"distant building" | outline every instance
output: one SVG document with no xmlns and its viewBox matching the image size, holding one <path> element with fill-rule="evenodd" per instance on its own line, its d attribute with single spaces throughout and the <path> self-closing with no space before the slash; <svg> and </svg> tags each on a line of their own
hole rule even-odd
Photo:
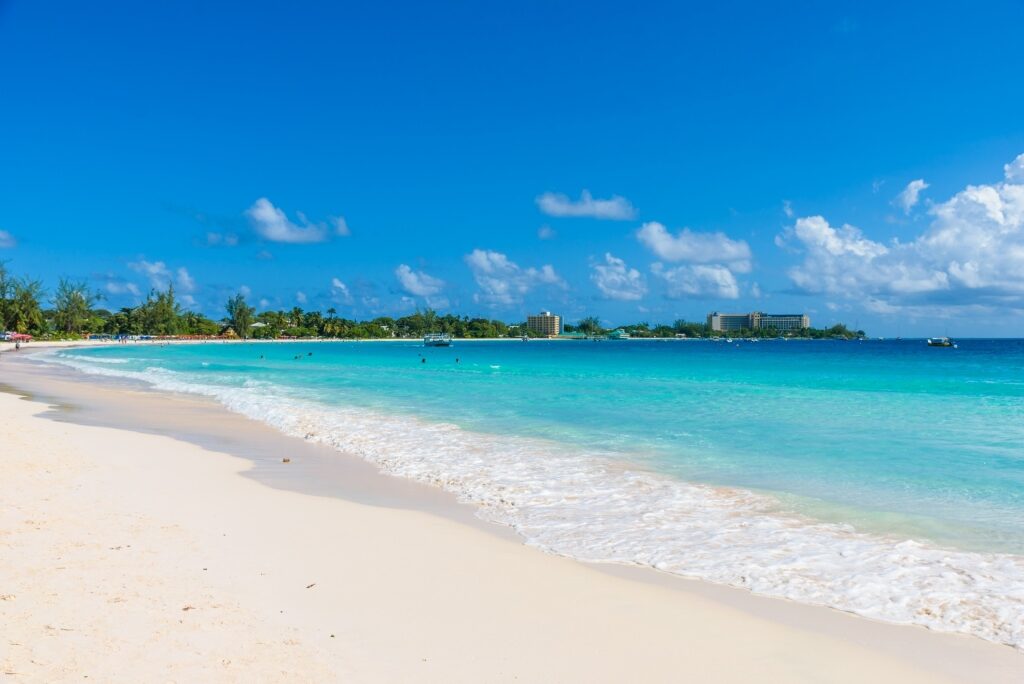
<svg viewBox="0 0 1024 684">
<path fill-rule="evenodd" d="M 805 314 L 768 314 L 761 312 L 741 313 L 724 313 L 714 312 L 707 315 L 707 322 L 712 331 L 727 332 L 745 329 L 749 330 L 772 329 L 782 332 L 798 331 L 805 328 L 810 328 L 810 318 Z"/>
<path fill-rule="evenodd" d="M 561 317 L 548 311 L 544 311 L 536 315 L 529 315 L 527 319 L 527 327 L 537 333 L 542 335 L 551 336 L 558 336 L 561 332 Z"/>
</svg>

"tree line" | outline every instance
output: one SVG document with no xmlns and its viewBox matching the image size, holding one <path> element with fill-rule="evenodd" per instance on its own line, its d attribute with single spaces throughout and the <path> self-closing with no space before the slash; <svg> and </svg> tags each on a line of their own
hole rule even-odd
<svg viewBox="0 0 1024 684">
<path fill-rule="evenodd" d="M 358 321 L 337 316 L 337 309 L 305 311 L 301 308 L 257 312 L 240 293 L 229 298 L 225 305 L 225 318 L 216 321 L 201 313 L 184 309 L 178 301 L 172 284 L 165 290 L 152 289 L 140 305 L 111 311 L 99 306 L 103 295 L 90 289 L 85 282 L 61 278 L 52 294 L 47 293 L 40 280 L 12 276 L 4 262 L 0 262 L 0 331 L 25 333 L 40 337 L 74 338 L 89 335 L 132 336 L 223 336 L 260 339 L 319 337 L 354 339 L 413 338 L 436 332 L 445 333 L 457 338 L 534 337 L 539 336 L 522 322 L 510 325 L 498 320 L 439 314 L 431 309 L 396 318 L 384 316 L 365 321 Z M 776 337 L 784 334 L 772 329 L 713 332 L 706 323 L 677 320 L 671 325 L 642 322 L 620 327 L 632 337 L 673 337 L 680 334 L 693 338 L 720 336 L 741 337 Z M 841 324 L 827 329 L 804 329 L 794 336 L 817 338 L 851 338 L 864 336 L 863 331 L 851 331 Z M 603 327 L 597 317 L 590 316 L 564 326 L 565 332 L 596 336 L 607 334 L 610 329 Z"/>
</svg>

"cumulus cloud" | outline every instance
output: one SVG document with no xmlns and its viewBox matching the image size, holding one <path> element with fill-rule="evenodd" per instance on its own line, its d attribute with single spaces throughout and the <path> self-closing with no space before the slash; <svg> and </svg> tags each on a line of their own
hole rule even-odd
<svg viewBox="0 0 1024 684">
<path fill-rule="evenodd" d="M 906 306 L 941 303 L 948 307 L 981 306 L 1008 306 L 1024 309 L 1024 177 L 1019 175 L 1024 161 L 1021 156 L 1004 167 L 1005 180 L 994 184 L 970 185 L 946 201 L 932 206 L 930 227 L 906 244 L 895 240 L 887 245 L 867 238 L 860 229 L 847 225 L 834 227 L 822 216 L 801 217 L 776 240 L 778 244 L 795 247 L 804 254 L 803 262 L 790 269 L 789 276 L 797 287 L 807 292 L 820 292 L 858 299 L 876 311 L 894 311 Z"/>
<path fill-rule="evenodd" d="M 9 232 L 4 230 L 0 230 L 0 248 L 12 248 L 16 246 L 17 242 L 13 235 Z"/>
<path fill-rule="evenodd" d="M 421 271 L 417 272 L 405 264 L 400 264 L 394 271 L 395 275 L 404 291 L 412 295 L 426 297 L 439 293 L 444 288 L 444 282 Z"/>
<path fill-rule="evenodd" d="M 223 233 L 210 231 L 206 233 L 206 244 L 209 246 L 226 246 L 231 247 L 239 245 L 239 240 L 238 236 L 232 233 Z"/>
<path fill-rule="evenodd" d="M 661 260 L 671 262 L 710 263 L 729 264 L 731 270 L 744 273 L 750 271 L 751 250 L 744 240 L 733 240 L 721 232 L 705 233 L 695 232 L 685 228 L 672 235 L 663 224 L 656 222 L 647 222 L 641 227 L 637 234 L 638 239 Z"/>
<path fill-rule="evenodd" d="M 633 301 L 640 300 L 648 290 L 643 277 L 639 271 L 634 268 L 629 268 L 623 260 L 614 256 L 610 253 L 606 253 L 604 263 L 593 264 L 591 279 L 606 298 L 624 301 Z"/>
<path fill-rule="evenodd" d="M 317 243 L 327 241 L 333 235 L 348 236 L 350 231 L 344 218 L 333 217 L 327 222 L 310 222 L 302 212 L 297 212 L 299 223 L 292 222 L 283 211 L 275 206 L 265 197 L 260 197 L 245 213 L 252 228 L 262 239 L 273 242 L 300 244 Z"/>
<path fill-rule="evenodd" d="M 910 182 L 905 188 L 895 199 L 896 204 L 902 208 L 905 214 L 909 214 L 913 207 L 918 204 L 920 193 L 930 186 L 922 179 L 917 179 Z"/>
<path fill-rule="evenodd" d="M 1012 162 L 1004 165 L 1004 172 L 1006 181 L 1014 183 L 1024 183 L 1024 152 L 1015 158 Z"/>
<path fill-rule="evenodd" d="M 783 200 L 783 212 L 787 218 L 792 218 L 794 215 L 794 211 L 792 206 L 792 202 L 789 200 Z"/>
<path fill-rule="evenodd" d="M 579 200 L 573 200 L 564 194 L 547 192 L 537 197 L 536 202 L 540 210 L 547 215 L 557 217 L 585 217 L 608 220 L 629 220 L 635 218 L 636 210 L 626 198 L 617 195 L 607 199 L 595 199 L 588 190 L 582 190 Z"/>
<path fill-rule="evenodd" d="M 171 281 L 171 272 L 163 261 L 158 261 L 152 262 L 141 259 L 138 261 L 128 263 L 129 268 L 145 276 L 153 288 L 160 289 L 166 289 Z"/>
<path fill-rule="evenodd" d="M 671 299 L 686 298 L 709 298 L 738 299 L 740 292 L 735 276 L 730 269 L 721 265 L 695 264 L 667 268 L 659 262 L 651 265 L 652 274 L 666 283 L 666 296 Z"/>
<path fill-rule="evenodd" d="M 551 265 L 544 265 L 539 268 L 530 267 L 524 269 L 512 261 L 504 254 L 488 250 L 477 249 L 463 258 L 472 273 L 480 291 L 474 295 L 474 301 L 497 306 L 506 306 L 521 303 L 525 294 L 538 285 L 547 285 L 563 288 L 568 287 Z"/>
<path fill-rule="evenodd" d="M 173 282 L 181 293 L 186 293 L 194 292 L 198 287 L 195 281 L 185 266 L 172 269 L 163 261 L 149 261 L 141 257 L 138 261 L 128 263 L 128 267 L 146 278 L 151 288 L 165 291 Z M 126 284 L 114 284 L 115 290 L 120 288 L 121 292 L 110 291 L 115 294 L 126 292 L 136 294 L 137 287 L 132 283 L 129 289 Z"/>
<path fill-rule="evenodd" d="M 331 296 L 333 300 L 348 304 L 352 304 L 352 297 L 349 289 L 347 285 L 337 277 L 331 279 Z"/>
<path fill-rule="evenodd" d="M 556 232 L 551 227 L 547 225 L 543 225 L 537 230 L 537 235 L 540 240 L 550 240 L 556 238 Z"/>
<path fill-rule="evenodd" d="M 108 274 L 104 289 L 109 293 L 115 295 L 130 294 L 138 298 L 141 294 L 137 284 L 112 275 Z"/>
<path fill-rule="evenodd" d="M 196 288 L 196 284 L 194 279 L 185 267 L 179 267 L 177 270 L 177 280 L 179 288 L 186 293 L 194 291 Z"/>
<path fill-rule="evenodd" d="M 297 291 L 295 295 L 295 298 L 298 304 L 306 304 L 308 299 L 306 294 L 302 291 Z"/>
</svg>

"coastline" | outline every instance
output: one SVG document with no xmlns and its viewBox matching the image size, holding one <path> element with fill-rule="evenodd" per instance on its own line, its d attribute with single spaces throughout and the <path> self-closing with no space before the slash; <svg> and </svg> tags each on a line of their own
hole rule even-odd
<svg viewBox="0 0 1024 684">
<path fill-rule="evenodd" d="M 16 476 L 33 467 L 41 485 L 48 484 L 37 468 L 44 460 L 111 476 L 91 490 L 97 511 L 113 505 L 120 516 L 147 515 L 191 536 L 196 559 L 217 557 L 221 583 L 208 591 L 246 609 L 260 629 L 283 626 L 302 636 L 292 639 L 331 672 L 361 681 L 399 677 L 423 679 L 594 679 L 712 677 L 718 680 L 758 679 L 852 681 L 871 677 L 892 680 L 1010 681 L 1018 677 L 1024 662 L 1016 651 L 969 637 L 880 623 L 827 609 L 752 595 L 741 590 L 672 577 L 636 567 L 588 565 L 525 548 L 508 530 L 476 520 L 471 510 L 439 490 L 378 474 L 369 464 L 283 435 L 206 401 L 77 378 L 47 378 L 37 364 L 0 360 L 0 382 L 66 408 L 42 417 L 43 405 L 1 397 L 3 434 L 25 445 L 50 444 L 44 449 L 4 455 Z M 200 647 L 213 668 L 216 657 L 242 647 L 247 633 L 227 628 L 220 642 Z M 310 579 L 321 592 L 314 606 L 297 586 L 309 572 L 331 581 Z M 23 610 L 34 594 L 5 590 L 19 598 L 0 603 L 0 611 Z M 17 510 L 33 505 L 29 488 L 5 491 Z M 16 567 L 0 566 L 16 580 L 42 559 L 28 556 Z M 318 631 L 341 621 L 346 629 L 337 638 L 325 647 Z M 268 598 L 288 597 L 287 619 L 273 616 Z M 21 645 L 38 640 L 29 623 L 15 621 Z M 211 520 L 231 522 L 222 533 L 242 541 L 227 543 L 208 527 Z M 91 567 L 99 586 L 117 568 Z M 258 580 L 248 577 L 255 566 L 274 568 Z M 167 535 L 151 534 L 147 544 L 161 549 Z M 300 454 L 285 466 L 278 457 L 283 449 Z M 144 584 L 167 567 L 152 567 L 140 577 Z M 85 642 L 109 637 L 101 623 Z M 66 604 L 67 617 L 82 619 L 82 611 Z M 67 501 L 52 493 L 58 512 Z M 122 502 L 112 494 L 131 491 Z M 69 464 L 69 451 L 81 459 Z"/>
</svg>

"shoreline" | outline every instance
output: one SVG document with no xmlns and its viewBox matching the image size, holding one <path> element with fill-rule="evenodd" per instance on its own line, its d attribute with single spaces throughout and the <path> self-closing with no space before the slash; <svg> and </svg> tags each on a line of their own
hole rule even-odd
<svg viewBox="0 0 1024 684">
<path fill-rule="evenodd" d="M 472 514 L 474 507 L 457 503 L 452 495 L 435 488 L 384 475 L 363 460 L 277 433 L 274 429 L 230 412 L 212 401 L 114 385 L 91 378 L 46 377 L 37 363 L 16 363 L 4 358 L 0 370 L 27 367 L 18 379 L 5 372 L 1 380 L 22 394 L 28 392 L 68 407 L 48 417 L 60 420 L 47 423 L 132 434 L 140 437 L 173 436 L 180 447 L 206 449 L 244 457 L 249 466 L 238 470 L 248 484 L 261 488 L 249 494 L 257 499 L 257 491 L 313 500 L 318 499 L 383 512 L 428 518 L 454 527 L 458 556 L 469 550 L 467 537 L 483 534 L 499 555 L 514 557 L 520 562 L 566 568 L 574 582 L 599 577 L 609 584 L 613 605 L 653 593 L 671 609 L 691 608 L 695 601 L 719 619 L 728 614 L 740 632 L 768 623 L 768 639 L 774 645 L 779 638 L 800 648 L 786 656 L 791 662 L 776 665 L 808 667 L 817 657 L 808 652 L 822 638 L 831 647 L 862 649 L 878 663 L 887 663 L 875 676 L 904 668 L 928 673 L 928 680 L 944 673 L 953 680 L 978 681 L 978 671 L 989 671 L 988 681 L 1009 680 L 1024 664 L 1013 649 L 962 635 L 934 633 L 921 628 L 881 623 L 826 608 L 757 596 L 743 590 L 676 577 L 639 567 L 586 564 L 525 547 L 512 530 L 484 522 Z M 719 657 L 736 658 L 739 654 L 731 640 L 724 637 L 712 645 Z M 671 665 L 667 659 L 651 669 L 652 673 L 677 672 L 685 663 Z M 283 448 L 303 454 L 284 467 L 277 456 Z M 680 620 L 674 611 L 655 610 L 661 620 Z M 828 681 L 843 681 L 846 675 L 829 670 Z M 614 654 L 615 640 L 629 638 L 618 632 L 607 646 Z M 697 626 L 684 621 L 675 628 L 692 631 Z M 659 635 L 645 633 L 645 638 L 661 644 Z M 557 615 L 562 621 L 576 617 L 562 612 Z M 147 425 L 142 414 L 157 416 Z M 160 467 L 175 468 L 171 458 Z M 607 663 L 596 674 L 611 672 Z M 436 564 L 450 563 L 452 559 L 435 559 Z M 205 417 L 205 424 L 196 425 L 197 416 Z M 499 598 L 487 593 L 488 602 Z"/>
</svg>

